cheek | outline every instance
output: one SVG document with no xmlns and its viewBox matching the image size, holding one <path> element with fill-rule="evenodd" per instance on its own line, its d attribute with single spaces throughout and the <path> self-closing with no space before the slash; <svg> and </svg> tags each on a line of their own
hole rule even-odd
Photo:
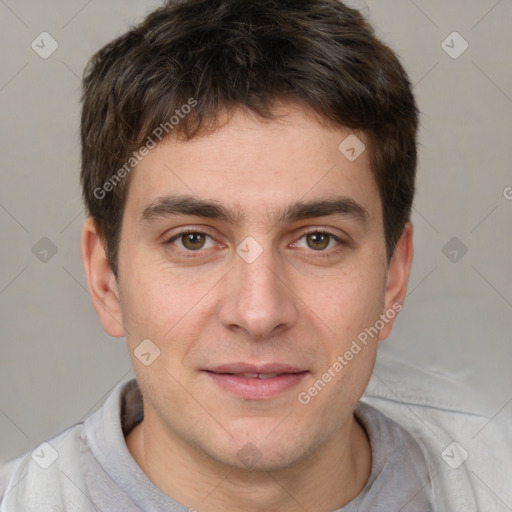
<svg viewBox="0 0 512 512">
<path fill-rule="evenodd" d="M 182 340 L 184 329 L 188 338 L 200 328 L 201 317 L 206 320 L 209 316 L 205 310 L 208 306 L 207 292 L 212 287 L 211 282 L 203 279 L 191 279 L 190 275 L 183 276 L 169 269 L 151 268 L 144 264 L 140 264 L 135 268 L 142 269 L 125 275 L 120 292 L 122 310 L 127 332 L 127 337 L 130 345 L 138 343 L 140 339 L 149 338 L 163 348 L 167 340 L 178 337 Z"/>
<path fill-rule="evenodd" d="M 170 325 L 176 310 L 169 302 L 172 297 L 164 281 L 151 273 L 146 265 L 134 263 L 121 269 L 120 276 L 121 280 L 120 297 L 123 317 L 127 332 L 127 338 L 130 345 L 136 344 L 140 338 L 148 338 L 156 341 L 159 337 L 160 325 Z"/>
<path fill-rule="evenodd" d="M 305 389 L 303 397 L 310 404 L 312 413 L 330 419 L 335 425 L 344 412 L 353 408 L 366 388 L 374 366 L 378 345 L 378 331 L 374 330 L 384 303 L 384 279 L 381 272 L 361 272 L 354 268 L 340 279 L 330 283 L 329 292 L 322 294 L 317 293 L 310 299 L 317 304 L 315 308 L 322 323 L 328 326 L 330 334 L 323 339 L 323 347 L 322 364 L 316 369 L 316 373 Z M 333 403 L 340 409 L 336 414 L 332 411 Z"/>
<path fill-rule="evenodd" d="M 344 271 L 334 279 L 326 280 L 321 287 L 315 288 L 309 295 L 307 300 L 311 307 L 335 334 L 337 339 L 346 342 L 366 328 L 374 324 L 382 310 L 384 302 L 384 287 L 385 281 L 383 273 L 366 265 L 356 266 Z"/>
</svg>

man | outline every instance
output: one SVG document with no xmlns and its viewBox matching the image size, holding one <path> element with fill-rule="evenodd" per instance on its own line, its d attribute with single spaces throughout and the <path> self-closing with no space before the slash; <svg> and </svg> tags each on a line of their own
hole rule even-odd
<svg viewBox="0 0 512 512">
<path fill-rule="evenodd" d="M 413 253 L 410 213 L 414 192 L 418 112 L 407 75 L 391 50 L 378 40 L 361 15 L 337 0 L 190 0 L 168 2 L 136 27 L 98 51 L 85 71 L 82 117 L 82 187 L 89 216 L 83 227 L 82 256 L 92 301 L 107 334 L 126 338 L 137 380 L 119 385 L 99 411 L 39 448 L 58 454 L 46 468 L 37 463 L 37 451 L 15 460 L 4 469 L 2 512 L 18 510 L 185 511 L 393 511 L 475 510 L 470 480 L 460 472 L 447 491 L 438 481 L 428 446 L 404 427 L 361 400 L 373 371 L 379 341 L 387 338 L 404 301 Z"/>
</svg>

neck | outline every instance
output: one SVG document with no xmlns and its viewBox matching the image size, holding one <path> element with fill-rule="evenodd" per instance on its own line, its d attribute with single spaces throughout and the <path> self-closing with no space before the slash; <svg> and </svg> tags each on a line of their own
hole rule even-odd
<svg viewBox="0 0 512 512">
<path fill-rule="evenodd" d="M 255 512 L 266 511 L 295 512 L 311 510 L 328 512 L 345 506 L 359 494 L 369 478 L 371 467 L 371 449 L 366 433 L 353 415 L 346 425 L 313 453 L 293 465 L 277 471 L 250 471 L 222 464 L 196 449 L 166 429 L 145 409 L 145 419 L 132 430 L 126 439 L 127 446 L 134 459 L 148 477 L 162 492 L 181 504 L 201 512 L 250 510 Z"/>
</svg>

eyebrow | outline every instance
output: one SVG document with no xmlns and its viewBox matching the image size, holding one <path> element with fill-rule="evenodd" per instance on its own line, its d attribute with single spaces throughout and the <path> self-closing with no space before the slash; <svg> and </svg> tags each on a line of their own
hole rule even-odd
<svg viewBox="0 0 512 512">
<path fill-rule="evenodd" d="M 232 224 L 242 224 L 247 218 L 241 211 L 230 209 L 215 200 L 204 200 L 191 196 L 181 195 L 179 196 L 167 196 L 159 197 L 145 208 L 140 219 L 140 223 L 149 223 L 160 218 L 179 215 L 187 215 L 223 221 Z M 349 197 L 334 197 L 336 198 L 308 201 L 299 201 L 290 205 L 283 210 L 273 215 L 271 220 L 276 224 L 282 224 L 312 218 L 337 215 L 347 217 L 357 221 L 366 226 L 370 220 L 370 216 L 366 208 Z"/>
</svg>

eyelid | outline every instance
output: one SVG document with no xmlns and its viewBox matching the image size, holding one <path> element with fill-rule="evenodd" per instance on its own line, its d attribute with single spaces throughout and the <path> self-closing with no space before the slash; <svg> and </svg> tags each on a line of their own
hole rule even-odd
<svg viewBox="0 0 512 512">
<path fill-rule="evenodd" d="M 341 235 L 338 235 L 326 228 L 312 227 L 314 228 L 307 229 L 306 231 L 302 231 L 300 237 L 302 237 L 309 234 L 317 234 L 315 233 L 329 235 L 335 238 L 341 238 Z"/>
<path fill-rule="evenodd" d="M 165 237 L 163 243 L 165 244 L 163 245 L 170 244 L 181 237 L 188 234 L 195 234 L 204 235 L 212 239 L 213 241 L 217 242 L 217 240 L 210 234 L 206 231 L 200 229 L 196 229 L 184 228 L 183 230 L 170 236 Z M 196 251 L 187 251 L 190 252 L 199 252 L 200 250 Z"/>
</svg>

